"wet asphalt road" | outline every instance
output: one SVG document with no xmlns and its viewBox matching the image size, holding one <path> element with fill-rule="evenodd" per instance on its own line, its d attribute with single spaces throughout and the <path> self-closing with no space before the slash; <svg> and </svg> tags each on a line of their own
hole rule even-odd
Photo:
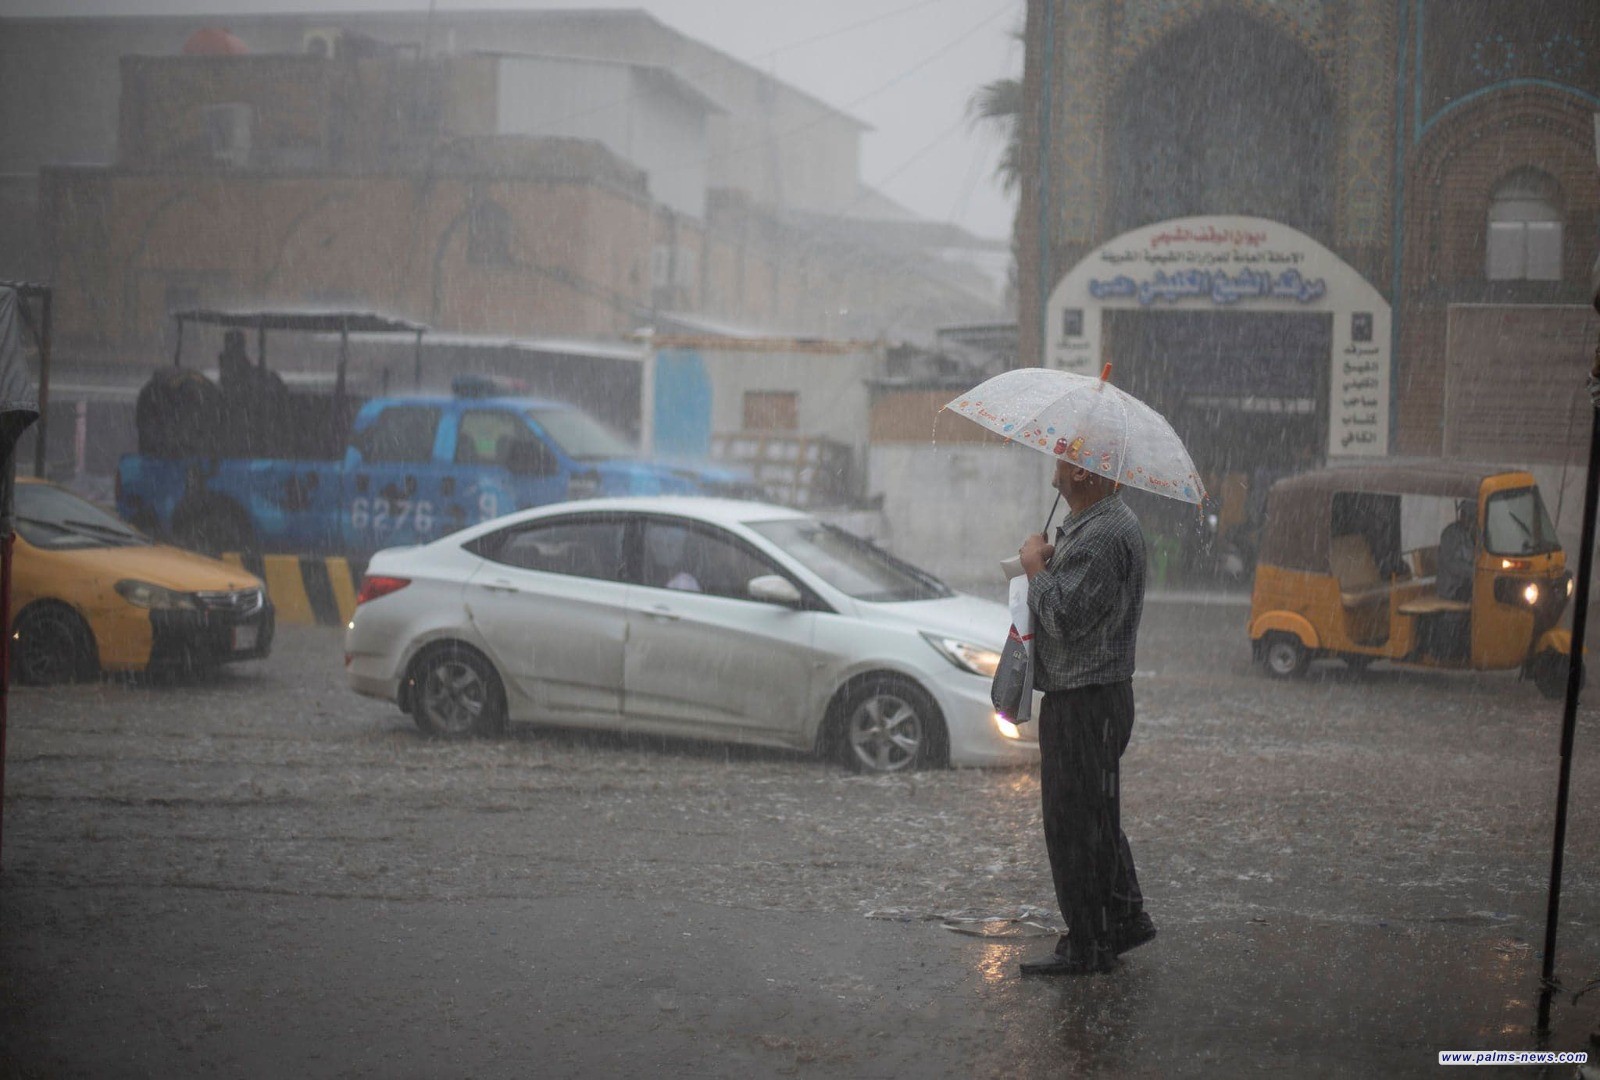
<svg viewBox="0 0 1600 1080">
<path fill-rule="evenodd" d="M 1049 948 L 1053 937 L 971 936 L 949 916 L 1056 916 L 1039 827 L 1037 781 L 1029 770 L 963 770 L 874 780 L 796 755 L 519 728 L 506 741 L 452 745 L 425 741 L 398 711 L 343 689 L 337 630 L 284 628 L 273 658 L 188 686 L 98 685 L 12 693 L 0 894 L 0 1076 L 514 1077 L 535 1075 L 1104 1076 L 1433 1074 L 1439 1049 L 1530 1048 L 1548 878 L 1560 710 L 1512 675 L 1447 675 L 1320 666 L 1299 683 L 1271 682 L 1252 668 L 1236 603 L 1151 603 L 1141 636 L 1135 736 L 1124 761 L 1124 818 L 1160 937 L 1109 977 L 1064 982 L 1018 980 L 1016 961 Z M 1570 991 L 1600 976 L 1600 722 L 1586 709 L 1578 729 L 1557 972 Z M 1551 1050 L 1580 1050 L 1600 1022 L 1600 993 L 1557 1003 Z M 987 924 L 995 934 L 1030 930 L 1013 922 Z"/>
</svg>

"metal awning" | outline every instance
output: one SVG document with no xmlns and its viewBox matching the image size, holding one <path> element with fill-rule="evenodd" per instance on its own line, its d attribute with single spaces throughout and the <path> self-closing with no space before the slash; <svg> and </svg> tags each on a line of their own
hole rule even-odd
<svg viewBox="0 0 1600 1080">
<path fill-rule="evenodd" d="M 430 329 L 424 324 L 368 311 L 311 309 L 253 310 L 187 309 L 170 312 L 175 321 L 244 329 L 340 333 L 395 333 L 420 334 Z"/>
</svg>

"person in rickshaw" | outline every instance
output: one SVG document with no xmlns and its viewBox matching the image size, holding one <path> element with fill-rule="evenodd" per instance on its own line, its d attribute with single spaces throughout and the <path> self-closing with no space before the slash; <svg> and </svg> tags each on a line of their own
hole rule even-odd
<svg viewBox="0 0 1600 1080">
<path fill-rule="evenodd" d="M 1441 599 L 1467 604 L 1471 603 L 1478 537 L 1476 524 L 1477 506 L 1472 500 L 1459 500 L 1456 507 L 1456 518 L 1441 531 L 1436 567 L 1436 591 Z M 1443 660 L 1461 660 L 1470 655 L 1470 610 L 1439 612 L 1426 617 L 1419 636 L 1427 652 Z"/>
<path fill-rule="evenodd" d="M 1457 503 L 1457 516 L 1441 533 L 1437 561 L 1436 589 L 1441 598 L 1454 601 L 1467 602 L 1471 600 L 1477 544 L 1476 525 L 1476 504 L 1468 500 L 1462 500 Z"/>
</svg>

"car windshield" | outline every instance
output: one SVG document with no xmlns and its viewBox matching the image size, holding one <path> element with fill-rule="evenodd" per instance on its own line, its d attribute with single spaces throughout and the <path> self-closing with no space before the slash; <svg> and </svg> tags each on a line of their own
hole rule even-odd
<svg viewBox="0 0 1600 1080">
<path fill-rule="evenodd" d="M 567 456 L 579 461 L 591 461 L 633 456 L 634 449 L 625 438 L 577 409 L 530 409 L 527 414 L 557 446 Z"/>
<path fill-rule="evenodd" d="M 1485 549 L 1491 554 L 1504 556 L 1548 553 L 1559 549 L 1556 532 L 1537 488 L 1524 488 L 1491 496 L 1487 504 L 1485 518 Z"/>
<path fill-rule="evenodd" d="M 149 540 L 115 517 L 85 500 L 62 489 L 46 484 L 17 484 L 15 491 L 16 529 L 26 542 L 36 547 L 53 549 L 145 545 Z"/>
<path fill-rule="evenodd" d="M 801 518 L 754 523 L 750 527 L 832 586 L 855 599 L 870 602 L 890 602 L 935 599 L 952 595 L 951 590 L 934 576 L 888 554 L 874 544 L 837 527 L 811 519 Z"/>
</svg>

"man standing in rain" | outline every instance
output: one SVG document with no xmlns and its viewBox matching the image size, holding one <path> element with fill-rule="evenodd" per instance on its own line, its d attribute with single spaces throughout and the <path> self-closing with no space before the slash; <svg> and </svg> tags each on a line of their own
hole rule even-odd
<svg viewBox="0 0 1600 1080">
<path fill-rule="evenodd" d="M 1144 909 L 1129 845 L 1120 827 L 1119 759 L 1129 740 L 1134 718 L 1132 678 L 1145 583 L 1145 547 L 1137 518 L 1123 502 L 1114 481 L 1065 460 L 1058 460 L 1052 485 L 1065 497 L 1071 512 L 1052 546 L 1043 534 L 1030 535 L 1018 552 L 1029 581 L 1029 605 L 1034 634 L 1034 686 L 1045 693 L 1038 720 L 1045 838 L 1058 902 L 1067 928 L 1050 957 L 1021 964 L 1025 975 L 1085 975 L 1112 970 L 1119 954 L 1151 940 L 1157 931 Z"/>
</svg>

